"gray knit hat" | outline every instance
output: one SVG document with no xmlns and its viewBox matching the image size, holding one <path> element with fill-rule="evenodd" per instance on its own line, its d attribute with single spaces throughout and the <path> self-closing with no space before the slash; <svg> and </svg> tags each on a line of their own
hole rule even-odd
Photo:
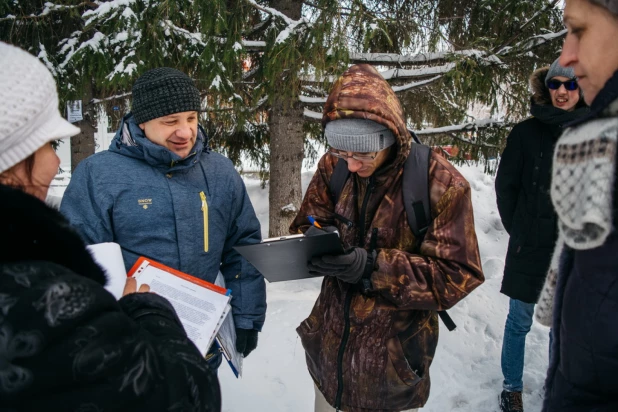
<svg viewBox="0 0 618 412">
<path fill-rule="evenodd" d="M 135 121 L 139 124 L 144 123 L 150 120 L 176 113 L 201 110 L 201 100 L 199 91 L 190 77 L 178 70 L 166 67 L 162 67 L 147 71 L 137 79 L 132 89 L 132 111 Z"/>
<path fill-rule="evenodd" d="M 549 81 L 553 78 L 558 76 L 562 76 L 570 79 L 574 79 L 575 77 L 574 69 L 570 67 L 566 68 L 559 64 L 559 57 L 551 65 L 545 79 L 545 86 L 547 86 Z"/>
<path fill-rule="evenodd" d="M 618 0 L 590 0 L 590 2 L 607 9 L 612 13 L 616 15 L 618 15 Z"/>
<path fill-rule="evenodd" d="M 391 146 L 395 143 L 395 138 L 391 130 L 386 127 L 374 121 L 363 119 L 339 119 L 327 123 L 325 129 L 325 135 L 330 146 L 338 150 L 353 152 L 376 152 Z"/>
</svg>

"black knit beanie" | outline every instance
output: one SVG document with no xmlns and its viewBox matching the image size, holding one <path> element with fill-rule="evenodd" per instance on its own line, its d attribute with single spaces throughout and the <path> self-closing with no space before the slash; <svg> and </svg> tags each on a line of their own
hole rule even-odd
<svg viewBox="0 0 618 412">
<path fill-rule="evenodd" d="M 201 103 L 200 94 L 190 77 L 178 70 L 166 67 L 149 70 L 137 79 L 132 89 L 132 112 L 135 120 L 139 125 L 153 119 L 176 113 L 201 110 Z"/>
</svg>

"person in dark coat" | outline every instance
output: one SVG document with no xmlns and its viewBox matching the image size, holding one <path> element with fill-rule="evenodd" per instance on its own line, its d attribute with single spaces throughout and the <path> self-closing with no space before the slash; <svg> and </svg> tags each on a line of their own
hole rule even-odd
<svg viewBox="0 0 618 412">
<path fill-rule="evenodd" d="M 557 235 L 556 217 L 549 195 L 553 148 L 562 130 L 563 125 L 585 114 L 587 109 L 583 101 L 572 69 L 561 67 L 557 60 L 551 66 L 538 69 L 530 76 L 530 85 L 533 93 L 530 110 L 532 117 L 516 125 L 510 133 L 496 176 L 496 188 L 498 208 L 504 226 L 510 236 L 501 291 L 510 297 L 509 312 L 507 317 L 503 342 L 501 363 L 504 379 L 500 402 L 501 411 L 507 412 L 523 410 L 522 396 L 525 340 L 532 324 L 534 308 L 546 276 Z"/>
<path fill-rule="evenodd" d="M 162 297 L 148 292 L 148 286 L 143 284 L 137 292 L 135 280 L 127 281 L 123 296 L 119 301 L 103 287 L 107 284 L 106 274 L 94 261 L 81 239 L 61 214 L 44 203 L 49 186 L 58 169 L 59 161 L 50 140 L 74 136 L 80 130 L 62 118 L 58 111 L 58 98 L 53 77 L 40 61 L 17 47 L 0 42 L 0 200 L 0 231 L 4 239 L 0 252 L 0 410 L 5 411 L 210 411 L 221 411 L 221 399 L 218 379 L 196 347 L 188 338 L 171 304 Z"/>
<path fill-rule="evenodd" d="M 618 263 L 618 234 L 615 230 L 618 214 L 616 163 L 618 128 L 618 49 L 615 44 L 618 33 L 618 0 L 566 0 L 564 19 L 568 31 L 560 59 L 561 64 L 574 70 L 586 101 L 591 106 L 589 115 L 569 125 L 556 144 L 551 184 L 551 199 L 557 213 L 560 238 L 554 255 L 559 256 L 556 279 L 551 279 L 551 270 L 539 302 L 539 309 L 543 306 L 543 313 L 551 312 L 550 306 L 553 301 L 552 325 L 554 332 L 552 355 L 547 375 L 543 412 L 603 412 L 618 411 Z"/>
</svg>

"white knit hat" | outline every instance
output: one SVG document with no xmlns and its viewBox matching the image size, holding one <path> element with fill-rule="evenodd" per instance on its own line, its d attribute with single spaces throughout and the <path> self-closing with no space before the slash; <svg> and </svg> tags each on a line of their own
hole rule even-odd
<svg viewBox="0 0 618 412">
<path fill-rule="evenodd" d="M 48 69 L 36 57 L 14 46 L 0 42 L 0 172 L 7 170 L 28 157 L 48 142 L 52 140 L 70 137 L 79 133 L 80 129 L 63 119 L 58 110 L 59 103 L 55 81 Z"/>
</svg>

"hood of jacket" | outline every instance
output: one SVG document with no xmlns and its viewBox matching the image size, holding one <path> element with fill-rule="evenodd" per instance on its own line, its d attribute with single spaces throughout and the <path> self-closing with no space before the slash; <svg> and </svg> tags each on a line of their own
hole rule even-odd
<svg viewBox="0 0 618 412">
<path fill-rule="evenodd" d="M 88 277 L 102 285 L 106 284 L 106 277 L 102 269 L 96 264 L 86 248 L 81 238 L 71 227 L 65 218 L 57 211 L 49 207 L 39 199 L 16 189 L 0 184 L 0 231 L 5 239 L 10 239 L 0 249 L 0 263 L 13 263 L 31 261 L 43 261 L 55 263 L 65 267 L 80 275 Z"/>
<path fill-rule="evenodd" d="M 533 104 L 544 106 L 552 106 L 551 96 L 550 95 L 549 90 L 545 85 L 545 79 L 548 73 L 550 66 L 546 66 L 536 70 L 530 75 L 529 80 L 529 85 L 532 92 L 532 96 L 531 100 Z"/>
<path fill-rule="evenodd" d="M 399 100 L 390 86 L 377 70 L 373 66 L 366 64 L 359 64 L 351 67 L 336 81 L 332 88 L 324 108 L 322 123 L 323 128 L 331 121 L 351 118 L 372 120 L 389 128 L 396 138 L 397 155 L 393 163 L 395 167 L 402 166 L 409 153 L 412 142 L 412 138 L 407 129 L 404 114 Z"/>
<path fill-rule="evenodd" d="M 128 113 L 123 119 L 120 127 L 110 145 L 109 150 L 123 155 L 146 161 L 151 166 L 164 169 L 167 171 L 176 171 L 188 168 L 193 166 L 203 151 L 209 152 L 208 139 L 206 134 L 202 127 L 198 125 L 198 128 L 195 145 L 189 155 L 183 159 L 175 153 L 166 148 L 151 141 L 146 137 L 143 131 L 136 122 L 132 114 Z"/>
</svg>

